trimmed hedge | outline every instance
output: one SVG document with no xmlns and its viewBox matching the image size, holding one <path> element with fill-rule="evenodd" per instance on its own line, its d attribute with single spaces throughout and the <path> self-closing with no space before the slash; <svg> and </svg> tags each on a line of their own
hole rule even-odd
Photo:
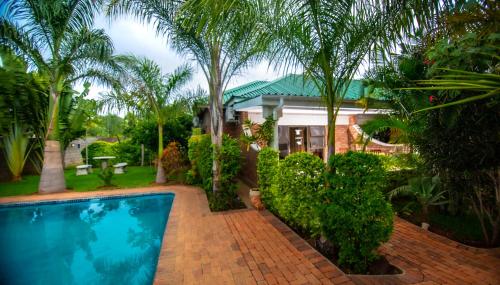
<svg viewBox="0 0 500 285">
<path fill-rule="evenodd" d="M 130 140 L 123 140 L 125 141 L 117 142 L 113 143 L 111 147 L 113 153 L 116 158 L 116 162 L 125 162 L 129 165 L 140 165 L 141 161 L 141 149 L 140 145 L 135 144 Z"/>
<path fill-rule="evenodd" d="M 188 183 L 195 185 L 200 185 L 206 190 L 211 189 L 212 165 L 212 147 L 210 135 L 193 135 L 188 141 L 188 157 L 191 164 L 191 169 L 188 173 L 187 177 Z"/>
<path fill-rule="evenodd" d="M 229 209 L 236 208 L 238 203 L 236 192 L 237 184 L 235 179 L 241 167 L 241 152 L 238 141 L 224 134 L 222 146 L 218 154 L 221 165 L 220 189 L 215 193 L 212 192 L 212 169 L 214 153 L 214 148 L 211 143 L 211 139 L 209 135 L 194 135 L 189 140 L 188 156 L 191 164 L 191 169 L 188 173 L 187 178 L 187 182 L 191 184 L 200 185 L 207 193 L 211 209 L 215 211 L 225 210 Z"/>
<path fill-rule="evenodd" d="M 259 190 L 261 194 L 261 198 L 264 203 L 269 209 L 273 209 L 274 207 L 273 203 L 274 197 L 272 196 L 271 187 L 273 185 L 276 174 L 278 170 L 279 162 L 279 153 L 275 150 L 269 147 L 265 147 L 259 152 L 258 157 L 257 166 L 258 182 Z"/>
<path fill-rule="evenodd" d="M 110 162 L 112 163 L 121 162 L 125 162 L 131 165 L 140 165 L 141 153 L 140 146 L 134 144 L 128 140 L 124 140 L 126 141 L 111 143 L 103 141 L 96 141 L 89 145 L 80 152 L 84 160 L 86 156 L 85 153 L 88 148 L 89 154 L 89 162 L 85 163 L 90 164 L 96 167 L 100 167 L 100 161 L 94 160 L 93 157 L 100 156 L 113 156 L 117 157 Z"/>
<path fill-rule="evenodd" d="M 88 151 L 88 155 L 89 161 L 84 163 L 89 164 L 90 164 L 94 167 L 100 167 L 100 161 L 92 159 L 95 157 L 100 156 L 114 156 L 114 153 L 112 148 L 113 144 L 108 142 L 102 141 L 96 141 L 89 145 L 81 151 L 81 155 L 85 161 L 86 156 L 85 152 Z"/>
<path fill-rule="evenodd" d="M 321 203 L 320 196 L 321 191 L 324 187 L 324 163 L 320 158 L 312 154 L 305 152 L 299 152 L 290 155 L 280 162 L 277 173 L 279 177 L 270 189 L 274 198 L 273 205 L 281 217 L 288 221 L 291 225 L 296 226 L 314 236 L 319 233 L 320 224 L 318 219 L 317 210 Z"/>
<path fill-rule="evenodd" d="M 338 248 L 338 263 L 358 273 L 365 273 L 369 264 L 377 258 L 376 250 L 381 244 L 389 239 L 393 229 L 393 213 L 390 203 L 387 202 L 382 193 L 384 185 L 385 173 L 381 162 L 376 155 L 356 152 L 347 152 L 349 153 L 334 155 L 329 162 L 330 172 L 326 174 L 328 186 L 323 192 L 322 198 L 324 202 L 320 208 L 319 215 L 322 233 Z"/>
</svg>

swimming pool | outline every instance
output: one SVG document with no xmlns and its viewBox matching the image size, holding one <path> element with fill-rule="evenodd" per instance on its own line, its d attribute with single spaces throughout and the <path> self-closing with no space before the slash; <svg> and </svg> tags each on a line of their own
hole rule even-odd
<svg viewBox="0 0 500 285">
<path fill-rule="evenodd" d="M 154 278 L 163 236 L 174 197 L 171 193 L 159 194 L 137 195 L 71 201 L 42 202 L 37 204 L 0 206 L 0 284 L 138 284 L 152 284 Z"/>
</svg>

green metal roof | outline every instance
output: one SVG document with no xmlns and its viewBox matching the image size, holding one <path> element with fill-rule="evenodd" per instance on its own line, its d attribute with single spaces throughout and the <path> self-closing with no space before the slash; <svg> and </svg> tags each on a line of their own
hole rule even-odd
<svg viewBox="0 0 500 285">
<path fill-rule="evenodd" d="M 263 95 L 299 96 L 310 97 L 320 97 L 320 93 L 318 89 L 311 79 L 307 79 L 302 75 L 290 74 L 272 81 L 254 81 L 238 87 L 227 90 L 224 94 L 224 102 L 227 102 L 233 98 L 237 101 L 245 101 Z M 348 88 L 345 99 L 350 100 L 357 100 L 361 98 L 364 92 L 364 88 L 361 80 L 352 80 Z"/>
</svg>

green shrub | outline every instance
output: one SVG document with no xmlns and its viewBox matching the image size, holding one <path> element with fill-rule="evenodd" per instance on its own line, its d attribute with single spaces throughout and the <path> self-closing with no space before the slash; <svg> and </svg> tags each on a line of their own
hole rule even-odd
<svg viewBox="0 0 500 285">
<path fill-rule="evenodd" d="M 202 133 L 201 128 L 192 128 L 192 136 L 199 135 L 203 134 Z"/>
<path fill-rule="evenodd" d="M 120 142 L 111 143 L 103 141 L 97 141 L 91 144 L 86 148 L 81 151 L 81 155 L 85 161 L 85 152 L 88 148 L 89 153 L 88 157 L 89 159 L 89 163 L 95 167 L 100 167 L 100 161 L 94 160 L 93 157 L 100 156 L 115 156 L 116 158 L 111 161 L 112 163 L 119 162 L 125 162 L 131 165 L 139 165 L 141 158 L 141 151 L 140 146 L 135 144 L 129 140 L 125 140 Z"/>
<path fill-rule="evenodd" d="M 107 167 L 107 168 L 100 170 L 98 174 L 97 174 L 99 178 L 103 181 L 103 185 L 104 187 L 113 186 L 112 181 L 113 175 L 114 177 L 114 172 L 112 167 Z"/>
<path fill-rule="evenodd" d="M 221 169 L 222 173 L 221 178 L 221 184 L 223 188 L 226 183 L 232 183 L 237 175 L 241 167 L 241 152 L 239 144 L 237 140 L 230 137 L 224 134 L 222 147 L 220 151 L 219 158 L 221 162 Z"/>
<path fill-rule="evenodd" d="M 238 141 L 224 134 L 222 147 L 218 155 L 221 162 L 220 190 L 216 193 L 212 193 L 212 169 L 214 152 L 209 135 L 194 135 L 189 140 L 188 156 L 191 164 L 191 169 L 187 175 L 187 181 L 192 184 L 201 185 L 203 189 L 207 192 L 211 209 L 215 211 L 230 209 L 236 207 L 235 203 L 239 203 L 236 193 L 237 184 L 235 179 L 241 167 L 241 153 Z"/>
<path fill-rule="evenodd" d="M 162 158 L 162 165 L 165 171 L 167 178 L 173 177 L 177 177 L 185 171 L 185 165 L 186 167 L 185 161 L 180 150 L 180 144 L 174 141 L 175 142 L 170 142 L 167 146 L 163 151 Z"/>
<path fill-rule="evenodd" d="M 322 232 L 334 245 L 338 250 L 338 263 L 357 273 L 365 273 L 369 264 L 376 258 L 376 250 L 381 243 L 388 240 L 393 228 L 393 214 L 391 206 L 385 199 L 381 191 L 384 184 L 384 171 L 378 156 L 362 153 L 348 152 L 348 153 L 335 155 L 329 160 L 330 171 L 327 175 L 328 188 L 323 191 L 323 204 L 320 208 L 319 214 Z"/>
<path fill-rule="evenodd" d="M 85 163 L 87 164 L 91 164 L 95 167 L 100 167 L 100 161 L 92 159 L 95 157 L 102 156 L 114 156 L 115 154 L 113 150 L 113 143 L 111 143 L 103 141 L 96 141 L 86 147 L 81 153 L 85 161 L 86 154 L 85 153 L 88 149 L 88 157 L 89 161 Z"/>
<path fill-rule="evenodd" d="M 262 200 L 269 209 L 274 209 L 273 202 L 274 197 L 272 196 L 271 187 L 275 182 L 276 174 L 278 170 L 279 162 L 279 153 L 275 150 L 271 148 L 267 147 L 261 150 L 258 155 L 257 169 L 259 192 L 260 190 Z"/>
<path fill-rule="evenodd" d="M 194 135 L 189 139 L 188 144 L 188 157 L 190 161 L 191 165 L 191 169 L 188 174 L 188 182 L 195 185 L 201 185 L 204 189 L 211 188 L 212 166 L 212 148 L 211 139 L 209 135 Z"/>
<path fill-rule="evenodd" d="M 140 165 L 141 161 L 141 149 L 140 145 L 135 144 L 130 140 L 124 140 L 124 141 L 112 143 L 110 147 L 114 157 L 116 155 L 116 161 L 121 162 L 125 162 L 129 165 Z"/>
<path fill-rule="evenodd" d="M 280 216 L 293 226 L 297 226 L 315 236 L 319 230 L 319 222 L 317 214 L 317 209 L 320 204 L 320 195 L 324 186 L 324 163 L 320 158 L 304 151 L 287 156 L 284 160 L 279 163 L 278 173 L 279 177 L 278 182 L 272 185 L 272 195 L 275 197 L 273 203 Z"/>
</svg>

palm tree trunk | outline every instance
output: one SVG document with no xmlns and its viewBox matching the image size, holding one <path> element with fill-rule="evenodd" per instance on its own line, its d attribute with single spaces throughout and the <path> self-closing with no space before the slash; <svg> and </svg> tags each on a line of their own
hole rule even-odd
<svg viewBox="0 0 500 285">
<path fill-rule="evenodd" d="M 160 184 L 166 183 L 166 179 L 165 174 L 162 163 L 163 145 L 163 125 L 160 121 L 158 124 L 158 137 L 159 135 L 158 142 L 158 150 L 157 169 L 157 173 L 155 183 Z"/>
<path fill-rule="evenodd" d="M 66 187 L 65 182 L 64 172 L 61 149 L 59 141 L 57 139 L 57 122 L 59 107 L 59 95 L 56 91 L 55 87 L 51 86 L 49 112 L 50 115 L 49 120 L 49 124 L 45 138 L 45 142 L 43 164 L 39 185 L 39 193 L 49 193 L 65 191 Z"/>
<path fill-rule="evenodd" d="M 210 106 L 211 128 L 211 139 L 213 146 L 213 163 L 212 167 L 213 181 L 212 188 L 213 186 L 213 192 L 217 192 L 220 188 L 221 169 L 220 152 L 222 147 L 223 129 L 223 123 L 222 86 L 220 64 L 219 65 L 220 57 L 220 50 L 214 47 L 211 55 L 212 65 L 210 85 Z"/>
<path fill-rule="evenodd" d="M 329 106 L 327 107 L 328 127 L 328 158 L 335 154 L 335 127 L 336 119 L 334 115 L 334 108 L 333 106 Z"/>
<path fill-rule="evenodd" d="M 422 205 L 422 222 L 425 223 L 429 223 L 429 210 L 427 205 Z"/>
</svg>

